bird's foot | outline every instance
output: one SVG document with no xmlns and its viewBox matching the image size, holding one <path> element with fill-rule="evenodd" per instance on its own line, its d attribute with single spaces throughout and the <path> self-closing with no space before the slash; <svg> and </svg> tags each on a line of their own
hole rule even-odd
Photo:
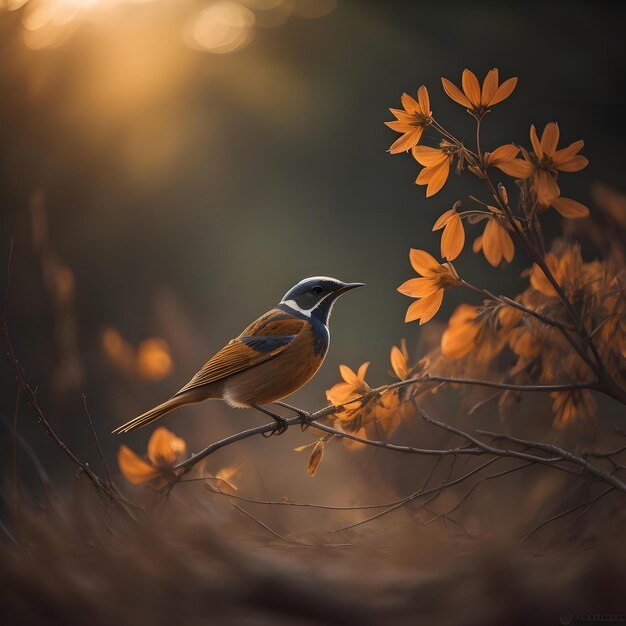
<svg viewBox="0 0 626 626">
<path fill-rule="evenodd" d="M 279 436 L 285 433 L 288 428 L 288 424 L 286 419 L 281 417 L 276 416 L 272 416 L 275 420 L 276 423 L 274 427 L 270 432 L 262 433 L 263 437 L 268 438 L 272 436 Z"/>
</svg>

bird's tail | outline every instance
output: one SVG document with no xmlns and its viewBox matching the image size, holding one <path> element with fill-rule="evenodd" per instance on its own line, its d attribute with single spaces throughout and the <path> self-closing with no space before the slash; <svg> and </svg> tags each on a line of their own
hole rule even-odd
<svg viewBox="0 0 626 626">
<path fill-rule="evenodd" d="M 174 396 L 165 402 L 136 417 L 112 431 L 115 435 L 129 432 L 133 430 L 147 425 L 159 419 L 168 413 L 180 407 L 196 401 L 185 396 Z"/>
</svg>

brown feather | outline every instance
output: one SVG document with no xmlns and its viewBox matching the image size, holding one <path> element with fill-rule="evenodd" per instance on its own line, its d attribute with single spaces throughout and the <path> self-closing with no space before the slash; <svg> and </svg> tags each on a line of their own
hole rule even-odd
<svg viewBox="0 0 626 626">
<path fill-rule="evenodd" d="M 270 403 L 285 397 L 293 393 L 301 387 L 317 372 L 325 357 L 325 352 L 321 354 L 315 351 L 315 340 L 314 333 L 310 324 L 305 324 L 304 329 L 285 348 L 281 353 L 279 358 L 267 360 L 256 367 L 249 368 L 234 375 L 223 381 L 222 397 L 229 405 L 237 407 L 248 407 L 253 405 Z"/>
<path fill-rule="evenodd" d="M 237 338 L 232 340 L 211 358 L 194 376 L 185 386 L 174 395 L 174 398 L 188 391 L 211 384 L 258 365 L 276 357 L 287 349 L 291 344 L 284 345 L 265 353 L 259 352 L 251 348 L 240 341 L 241 337 L 262 336 L 297 336 L 302 330 L 307 321 L 298 318 L 288 317 L 282 310 L 274 309 L 259 318 L 245 329 Z"/>
<path fill-rule="evenodd" d="M 231 406 L 250 406 L 255 403 L 263 403 L 284 397 L 305 384 L 320 366 L 324 356 L 313 351 L 314 339 L 310 324 L 305 320 L 291 316 L 280 309 L 273 309 L 248 326 L 237 338 L 232 340 L 212 357 L 193 377 L 189 382 L 168 400 L 119 427 L 114 432 L 127 432 L 151 423 L 176 408 L 208 399 L 224 398 Z M 283 337 L 289 342 L 266 352 L 257 351 L 241 341 L 246 337 Z M 276 361 L 275 357 L 283 354 L 287 357 Z M 268 367 L 272 362 L 277 365 Z"/>
</svg>

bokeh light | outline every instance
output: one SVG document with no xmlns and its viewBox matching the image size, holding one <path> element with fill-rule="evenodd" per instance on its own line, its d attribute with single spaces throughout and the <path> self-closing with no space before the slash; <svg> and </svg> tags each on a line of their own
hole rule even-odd
<svg viewBox="0 0 626 626">
<path fill-rule="evenodd" d="M 204 50 L 218 54 L 233 52 L 246 46 L 252 39 L 254 33 L 255 15 L 252 11 L 241 3 L 230 0 L 224 0 L 210 5 L 203 9 L 189 20 L 185 30 L 185 41 L 189 47 L 199 50 Z"/>
</svg>

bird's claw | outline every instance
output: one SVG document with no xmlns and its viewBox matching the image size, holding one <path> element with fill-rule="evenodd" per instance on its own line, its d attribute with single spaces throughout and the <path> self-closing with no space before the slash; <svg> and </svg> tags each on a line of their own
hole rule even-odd
<svg viewBox="0 0 626 626">
<path fill-rule="evenodd" d="M 274 417 L 276 423 L 271 431 L 263 433 L 263 437 L 268 438 L 272 436 L 279 436 L 285 433 L 288 428 L 288 424 L 286 419 L 282 418 Z"/>
</svg>

